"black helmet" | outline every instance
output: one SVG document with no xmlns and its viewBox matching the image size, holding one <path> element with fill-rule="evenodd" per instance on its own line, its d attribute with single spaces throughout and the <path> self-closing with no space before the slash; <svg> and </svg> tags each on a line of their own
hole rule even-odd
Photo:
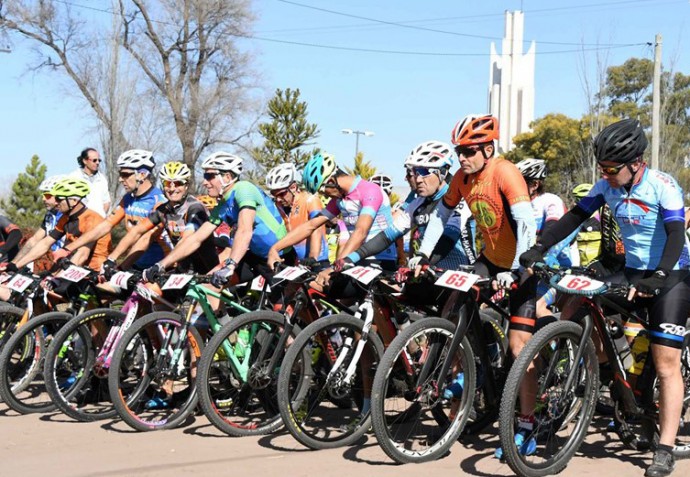
<svg viewBox="0 0 690 477">
<path fill-rule="evenodd" d="M 632 119 L 625 119 L 610 125 L 601 131 L 594 140 L 594 152 L 597 162 L 608 161 L 618 163 L 628 163 L 636 160 L 643 155 L 648 143 L 645 133 L 639 121 Z"/>
</svg>

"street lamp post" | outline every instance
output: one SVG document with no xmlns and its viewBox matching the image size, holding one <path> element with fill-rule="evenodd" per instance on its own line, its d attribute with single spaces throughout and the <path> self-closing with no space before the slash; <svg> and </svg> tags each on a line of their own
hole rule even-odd
<svg viewBox="0 0 690 477">
<path fill-rule="evenodd" d="M 359 137 L 362 135 L 369 137 L 374 136 L 374 133 L 370 131 L 363 131 L 348 129 L 343 129 L 340 131 L 344 134 L 348 134 L 349 135 L 353 134 L 357 137 L 356 138 L 355 159 L 357 157 L 359 150 Z"/>
</svg>

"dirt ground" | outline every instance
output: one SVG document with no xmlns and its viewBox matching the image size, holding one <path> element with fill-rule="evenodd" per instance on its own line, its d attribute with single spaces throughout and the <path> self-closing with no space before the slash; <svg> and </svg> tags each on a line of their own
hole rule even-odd
<svg viewBox="0 0 690 477">
<path fill-rule="evenodd" d="M 257 476 L 360 476 L 453 475 L 491 476 L 512 474 L 508 466 L 492 458 L 498 439 L 495 431 L 457 443 L 446 457 L 438 461 L 424 464 L 399 466 L 392 463 L 377 445 L 373 435 L 368 435 L 358 446 L 318 452 L 306 450 L 285 433 L 253 438 L 234 438 L 223 435 L 201 417 L 176 430 L 153 433 L 138 433 L 117 421 L 78 423 L 58 414 L 18 416 L 0 404 L 0 447 L 1 475 L 12 476 L 70 477 L 93 476 L 175 476 L 180 475 L 213 476 L 250 472 Z M 589 437 L 561 476 L 642 476 L 652 455 L 626 450 L 616 438 L 603 432 L 605 421 L 591 426 Z M 678 461 L 673 476 L 684 476 L 690 474 L 690 461 Z"/>
</svg>

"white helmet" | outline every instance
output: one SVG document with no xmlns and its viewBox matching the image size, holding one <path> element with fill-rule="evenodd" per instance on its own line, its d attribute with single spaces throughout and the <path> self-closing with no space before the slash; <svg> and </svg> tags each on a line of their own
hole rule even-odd
<svg viewBox="0 0 690 477">
<path fill-rule="evenodd" d="M 297 181 L 297 171 L 295 165 L 292 163 L 283 163 L 271 169 L 268 173 L 265 181 L 266 187 L 270 190 L 275 190 L 284 189 L 290 186 L 293 182 Z"/>
<path fill-rule="evenodd" d="M 374 183 L 381 187 L 386 194 L 391 194 L 393 188 L 391 179 L 389 176 L 382 174 L 374 174 L 368 181 Z"/>
<path fill-rule="evenodd" d="M 442 142 L 436 141 L 429 141 L 422 143 L 412 150 L 406 159 L 404 165 L 409 168 L 412 167 L 443 168 L 445 167 L 449 168 L 453 166 L 454 162 L 454 156 L 453 149 L 448 145 Z"/>
<path fill-rule="evenodd" d="M 57 175 L 46 178 L 42 181 L 39 186 L 39 192 L 46 193 L 51 191 L 56 183 L 66 178 L 66 175 Z"/>
<path fill-rule="evenodd" d="M 121 169 L 125 168 L 128 169 L 146 169 L 151 172 L 155 166 L 155 160 L 151 151 L 149 151 L 138 149 L 133 149 L 125 152 L 120 155 L 117 160 L 117 167 Z"/>
<path fill-rule="evenodd" d="M 516 165 L 522 174 L 525 179 L 530 180 L 542 180 L 546 178 L 546 164 L 545 160 L 541 159 L 528 158 L 517 163 Z"/>
<path fill-rule="evenodd" d="M 231 172 L 238 176 L 242 173 L 243 167 L 243 159 L 235 155 L 220 151 L 212 154 L 202 161 L 201 168 L 204 169 L 217 169 L 224 172 Z"/>
</svg>

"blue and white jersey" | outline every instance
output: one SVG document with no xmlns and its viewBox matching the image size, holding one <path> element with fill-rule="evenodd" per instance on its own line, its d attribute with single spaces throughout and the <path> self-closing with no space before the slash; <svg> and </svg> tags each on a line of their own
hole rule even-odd
<svg viewBox="0 0 690 477">
<path fill-rule="evenodd" d="M 58 221 L 62 215 L 61 211 L 55 210 L 48 210 L 45 215 L 42 223 L 41 227 L 45 232 L 46 235 L 49 235 L 52 230 L 56 227 Z M 65 241 L 65 237 L 63 236 L 52 245 L 50 250 L 55 251 L 63 247 Z"/>
<path fill-rule="evenodd" d="M 551 193 L 543 193 L 531 200 L 531 204 L 537 228 L 537 236 L 540 236 L 547 222 L 552 221 L 557 221 L 564 215 L 567 210 L 561 198 Z M 550 266 L 568 267 L 579 264 L 579 261 L 575 261 L 574 257 L 580 258 L 573 240 L 577 234 L 577 230 L 562 241 L 550 248 L 545 255 L 545 263 Z"/>
<path fill-rule="evenodd" d="M 638 270 L 653 270 L 657 268 L 662 256 L 667 239 L 664 223 L 677 221 L 684 222 L 683 192 L 677 182 L 668 174 L 645 167 L 641 180 L 633 184 L 629 192 L 623 187 L 614 189 L 603 179 L 597 182 L 586 197 L 577 204 L 588 213 L 593 213 L 605 204 L 609 205 L 614 217 L 620 228 L 625 250 L 626 267 Z M 674 265 L 674 269 L 690 269 L 690 254 L 687 240 L 678 262 Z"/>
</svg>

